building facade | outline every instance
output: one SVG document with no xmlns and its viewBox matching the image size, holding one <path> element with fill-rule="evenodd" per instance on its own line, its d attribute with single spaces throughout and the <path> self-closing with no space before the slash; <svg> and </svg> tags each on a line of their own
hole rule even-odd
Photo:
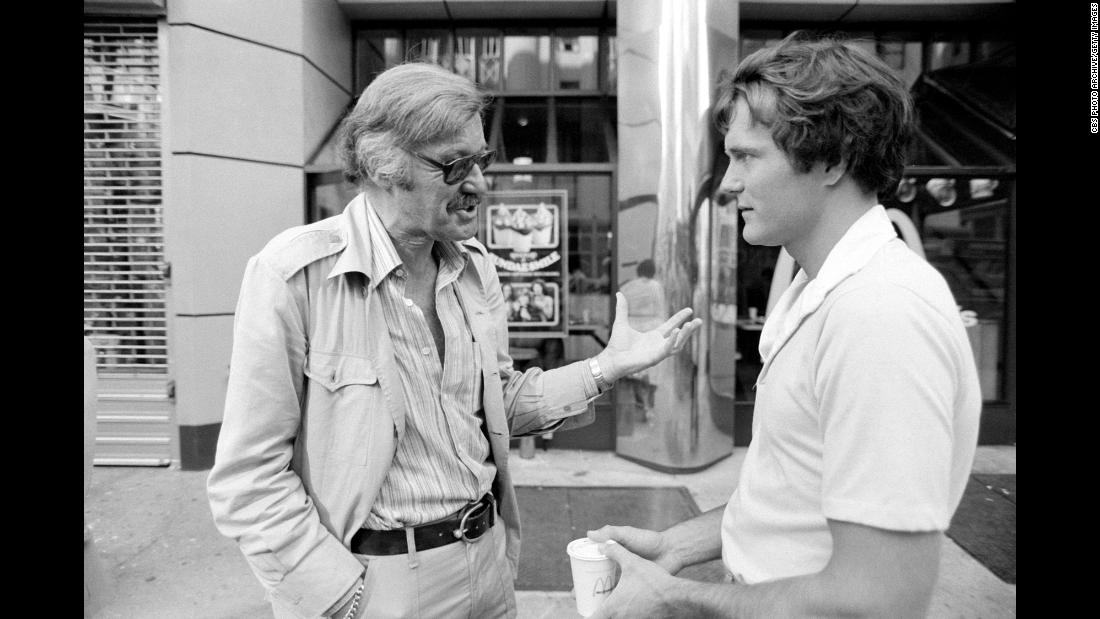
<svg viewBox="0 0 1100 619">
<path fill-rule="evenodd" d="M 669 307 L 694 306 L 707 322 L 694 349 L 644 374 L 630 377 L 597 402 L 598 422 L 584 431 L 539 438 L 537 446 L 611 450 L 659 469 L 701 469 L 750 439 L 757 328 L 795 266 L 776 249 L 748 247 L 739 237 L 737 217 L 710 201 L 712 186 L 726 164 L 707 116 L 715 76 L 742 56 L 799 28 L 833 29 L 856 34 L 909 80 L 921 111 L 921 133 L 905 178 L 894 194 L 882 197 L 903 237 L 947 276 L 971 332 L 985 395 L 982 442 L 1015 443 L 1015 51 L 1013 2 L 749 2 L 634 0 L 376 2 L 367 0 L 134 0 L 85 3 L 85 330 L 99 349 L 100 394 L 97 463 L 210 467 L 222 414 L 238 289 L 246 260 L 279 231 L 340 212 L 353 192 L 340 175 L 331 141 L 339 119 L 376 73 L 404 60 L 428 60 L 468 76 L 495 96 L 485 120 L 486 139 L 502 155 L 489 174 L 491 189 L 481 236 L 493 252 L 515 310 L 510 320 L 517 366 L 555 367 L 599 352 L 613 320 L 613 293 L 621 288 L 639 310 L 628 318 L 641 325 Z"/>
</svg>

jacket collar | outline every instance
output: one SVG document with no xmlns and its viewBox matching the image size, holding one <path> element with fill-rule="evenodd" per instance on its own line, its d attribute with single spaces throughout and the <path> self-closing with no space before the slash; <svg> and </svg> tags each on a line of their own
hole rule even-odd
<svg viewBox="0 0 1100 619">
<path fill-rule="evenodd" d="M 875 205 L 855 221 L 830 251 L 817 276 L 811 281 L 804 269 L 800 269 L 767 318 L 761 332 L 759 350 L 762 360 L 766 364 L 797 329 L 804 319 L 819 308 L 828 294 L 842 282 L 863 268 L 884 245 L 898 237 L 883 205 Z"/>
<path fill-rule="evenodd" d="M 370 249 L 367 216 L 367 201 L 364 193 L 360 193 L 348 203 L 342 214 L 338 216 L 338 226 L 340 234 L 345 240 L 345 247 L 328 275 L 329 279 L 351 272 L 358 272 L 364 274 L 373 281 L 373 266 L 372 253 Z"/>
<path fill-rule="evenodd" d="M 331 278 L 351 272 L 359 272 L 367 277 L 369 290 L 373 290 L 389 273 L 402 264 L 394 246 L 380 219 L 363 192 L 351 200 L 341 215 L 338 226 L 341 234 L 347 242 L 343 250 L 327 277 Z M 458 270 L 462 270 L 469 260 L 469 250 L 465 243 L 437 242 L 436 247 L 442 260 L 455 263 Z"/>
</svg>

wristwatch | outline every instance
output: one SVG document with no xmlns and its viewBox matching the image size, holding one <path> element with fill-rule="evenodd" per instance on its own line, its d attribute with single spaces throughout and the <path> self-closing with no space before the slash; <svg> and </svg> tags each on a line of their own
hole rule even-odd
<svg viewBox="0 0 1100 619">
<path fill-rule="evenodd" d="M 598 390 L 601 394 L 602 393 L 608 390 L 613 386 L 605 379 L 596 357 L 589 358 L 589 368 L 592 374 Z"/>
</svg>

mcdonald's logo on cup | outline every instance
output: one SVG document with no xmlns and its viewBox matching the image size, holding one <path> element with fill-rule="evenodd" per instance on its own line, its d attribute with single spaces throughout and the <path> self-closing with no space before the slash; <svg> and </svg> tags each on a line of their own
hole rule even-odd
<svg viewBox="0 0 1100 619">
<path fill-rule="evenodd" d="M 616 587 L 620 574 L 619 565 L 600 551 L 597 543 L 585 537 L 571 541 L 567 547 L 567 552 L 570 557 L 577 611 L 583 617 L 590 617 Z"/>
</svg>

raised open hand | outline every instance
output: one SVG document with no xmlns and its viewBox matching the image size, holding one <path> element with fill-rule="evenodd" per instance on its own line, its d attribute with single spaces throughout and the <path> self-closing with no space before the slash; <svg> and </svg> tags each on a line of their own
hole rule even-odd
<svg viewBox="0 0 1100 619">
<path fill-rule="evenodd" d="M 609 382 L 613 382 L 626 375 L 651 367 L 671 355 L 680 352 L 702 323 L 700 319 L 689 320 L 693 312 L 691 308 L 682 309 L 652 331 L 641 332 L 630 326 L 628 319 L 628 303 L 622 292 L 616 292 L 616 316 L 607 346 L 597 357 L 601 370 Z"/>
</svg>

